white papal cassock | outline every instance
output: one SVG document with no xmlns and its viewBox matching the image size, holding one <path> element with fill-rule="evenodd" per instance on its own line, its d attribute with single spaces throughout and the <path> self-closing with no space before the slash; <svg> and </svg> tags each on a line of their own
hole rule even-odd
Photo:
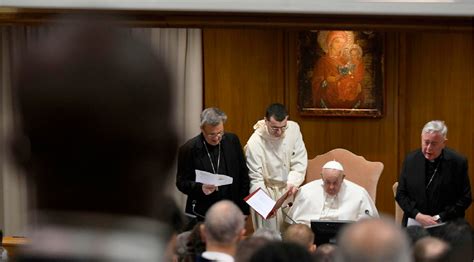
<svg viewBox="0 0 474 262">
<path fill-rule="evenodd" d="M 318 179 L 307 184 L 301 187 L 295 198 L 294 203 L 288 214 L 294 220 L 298 223 L 303 223 L 310 226 L 310 220 L 345 220 L 356 221 L 364 217 L 368 217 L 366 209 L 371 217 L 375 217 L 379 216 L 374 203 L 366 190 L 362 187 L 348 180 L 343 180 L 339 193 L 335 196 L 330 196 L 324 191 L 322 179 Z"/>
</svg>

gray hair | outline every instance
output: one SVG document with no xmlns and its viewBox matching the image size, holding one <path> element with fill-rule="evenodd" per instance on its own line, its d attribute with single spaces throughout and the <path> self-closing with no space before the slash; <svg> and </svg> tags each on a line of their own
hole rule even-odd
<svg viewBox="0 0 474 262">
<path fill-rule="evenodd" d="M 255 237 L 261 237 L 271 241 L 282 241 L 282 237 L 280 233 L 280 232 L 277 231 L 272 229 L 264 228 L 259 228 L 254 232 L 252 236 Z"/>
<path fill-rule="evenodd" d="M 441 134 L 445 139 L 447 136 L 448 129 L 444 121 L 438 120 L 434 120 L 425 124 L 425 125 L 422 130 L 422 134 L 427 133 L 437 133 Z"/>
<path fill-rule="evenodd" d="M 228 200 L 222 200 L 215 204 L 207 211 L 204 224 L 205 226 L 206 238 L 210 240 L 220 244 L 227 245 L 232 244 L 240 233 L 244 228 L 245 224 L 245 218 L 241 210 L 232 202 Z"/>
<path fill-rule="evenodd" d="M 225 123 L 227 119 L 227 115 L 222 111 L 218 108 L 212 107 L 203 110 L 200 116 L 200 127 L 202 127 L 206 124 L 213 126 L 217 126 L 218 125 L 222 122 L 223 123 Z"/>
</svg>

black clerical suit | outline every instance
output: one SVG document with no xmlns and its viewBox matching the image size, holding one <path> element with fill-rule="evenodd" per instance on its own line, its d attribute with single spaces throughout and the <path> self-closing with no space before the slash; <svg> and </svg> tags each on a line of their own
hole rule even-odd
<svg viewBox="0 0 474 262">
<path fill-rule="evenodd" d="M 239 206 L 242 211 L 245 215 L 249 215 L 249 208 L 243 199 L 249 193 L 249 178 L 246 163 L 239 138 L 234 134 L 226 132 L 222 138 L 219 151 L 219 145 L 213 146 L 205 142 L 203 135 L 201 134 L 193 138 L 180 147 L 178 155 L 178 164 L 176 185 L 180 191 L 188 196 L 187 199 L 185 212 L 192 215 L 197 212 L 199 214 L 204 216 L 211 205 L 220 200 L 227 199 L 232 201 Z M 202 190 L 202 183 L 195 182 L 196 177 L 195 172 L 196 169 L 213 173 L 219 164 L 217 173 L 226 175 L 233 178 L 233 182 L 231 185 L 219 186 L 217 190 L 206 196 Z M 195 212 L 193 212 L 192 207 L 193 201 L 195 204 Z M 218 160 L 220 151 L 220 161 Z"/>
<path fill-rule="evenodd" d="M 414 218 L 419 212 L 431 216 L 440 215 L 441 222 L 464 217 L 465 211 L 470 205 L 472 201 L 470 183 L 468 175 L 468 166 L 467 159 L 454 151 L 445 147 L 440 156 L 432 163 L 428 162 L 420 149 L 410 153 L 406 158 L 403 165 L 399 181 L 396 197 L 398 203 L 404 212 L 402 225 L 406 226 L 408 218 Z"/>
</svg>

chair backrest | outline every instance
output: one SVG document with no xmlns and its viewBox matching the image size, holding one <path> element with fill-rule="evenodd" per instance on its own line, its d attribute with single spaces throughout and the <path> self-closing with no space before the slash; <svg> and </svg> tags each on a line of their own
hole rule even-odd
<svg viewBox="0 0 474 262">
<path fill-rule="evenodd" d="M 395 220 L 397 224 L 401 224 L 402 223 L 402 219 L 404 214 L 404 212 L 399 205 L 397 201 L 393 201 L 395 202 Z M 395 182 L 392 187 L 393 193 L 395 198 L 397 190 L 398 186 L 398 182 Z"/>
<path fill-rule="evenodd" d="M 367 161 L 364 157 L 356 155 L 348 150 L 339 148 L 330 151 L 322 155 L 318 155 L 313 159 L 309 160 L 306 174 L 305 183 L 321 178 L 320 174 L 321 174 L 322 167 L 327 161 L 335 160 L 339 162 L 343 165 L 345 174 L 347 179 L 365 188 L 375 203 L 377 184 L 384 167 L 383 163 Z"/>
</svg>

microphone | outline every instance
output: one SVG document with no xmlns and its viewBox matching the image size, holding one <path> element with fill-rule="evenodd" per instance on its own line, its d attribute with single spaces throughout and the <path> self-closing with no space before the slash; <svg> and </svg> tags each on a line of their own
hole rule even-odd
<svg viewBox="0 0 474 262">
<path fill-rule="evenodd" d="M 374 218 L 370 213 L 368 209 L 367 209 L 364 211 L 366 215 L 372 218 Z"/>
<path fill-rule="evenodd" d="M 282 207 L 282 209 L 281 210 L 283 215 L 292 221 L 292 224 L 297 224 L 297 222 L 290 217 L 285 211 L 282 210 L 285 208 L 290 207 L 294 204 L 291 202 L 289 202 L 286 206 Z"/>
<path fill-rule="evenodd" d="M 197 216 L 203 219 L 205 219 L 205 216 L 202 215 L 195 211 L 195 206 L 197 202 L 198 201 L 194 200 L 192 202 L 192 213 Z"/>
</svg>

